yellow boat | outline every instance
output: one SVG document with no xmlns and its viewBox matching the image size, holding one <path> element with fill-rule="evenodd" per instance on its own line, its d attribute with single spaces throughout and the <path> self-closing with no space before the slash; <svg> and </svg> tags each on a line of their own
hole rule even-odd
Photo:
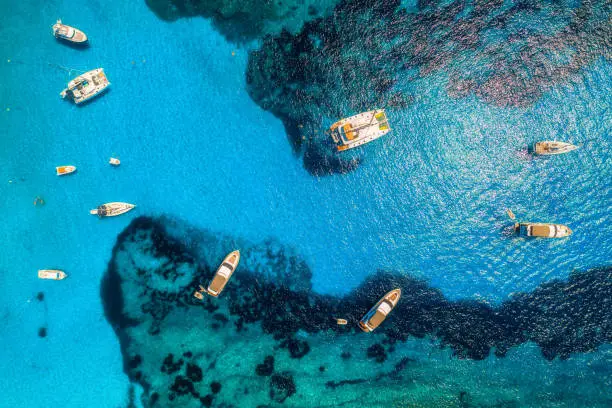
<svg viewBox="0 0 612 408">
<path fill-rule="evenodd" d="M 536 155 L 555 155 L 567 153 L 576 149 L 579 147 L 569 143 L 556 141 L 541 141 L 536 143 L 533 150 Z"/>
<path fill-rule="evenodd" d="M 56 173 L 58 176 L 70 174 L 76 171 L 76 166 L 68 165 L 64 166 L 60 166 L 56 167 Z"/>
<path fill-rule="evenodd" d="M 226 256 L 222 263 L 218 268 L 215 274 L 206 291 L 210 295 L 216 297 L 219 295 L 224 288 L 238 265 L 240 258 L 240 253 L 237 249 Z"/>
<path fill-rule="evenodd" d="M 38 276 L 40 279 L 57 280 L 62 280 L 66 278 L 67 274 L 64 272 L 60 270 L 46 270 L 42 269 L 44 270 L 38 270 Z"/>
<path fill-rule="evenodd" d="M 401 289 L 397 288 L 384 295 L 362 318 L 359 323 L 359 327 L 365 332 L 370 332 L 374 330 L 382 323 L 397 304 L 401 296 Z"/>
</svg>

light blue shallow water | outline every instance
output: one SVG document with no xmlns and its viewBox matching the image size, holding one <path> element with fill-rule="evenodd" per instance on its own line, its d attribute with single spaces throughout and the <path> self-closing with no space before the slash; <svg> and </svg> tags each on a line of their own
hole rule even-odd
<svg viewBox="0 0 612 408">
<path fill-rule="evenodd" d="M 136 215 L 169 213 L 202 227 L 256 241 L 271 236 L 297 249 L 313 270 L 315 291 L 344 294 L 377 269 L 408 271 L 427 279 L 451 298 L 481 298 L 496 303 L 517 291 L 529 291 L 548 279 L 567 277 L 570 271 L 603 265 L 612 262 L 611 192 L 612 165 L 609 154 L 612 117 L 610 102 L 612 75 L 607 61 L 599 60 L 564 85 L 553 87 L 532 108 L 495 108 L 473 98 L 452 100 L 444 92 L 444 73 L 403 85 L 415 98 L 415 103 L 403 110 L 388 110 L 393 130 L 388 136 L 363 148 L 364 164 L 351 174 L 317 178 L 308 174 L 293 154 L 280 121 L 251 101 L 244 87 L 248 48 L 228 43 L 203 19 L 184 19 L 170 24 L 161 21 L 141 2 L 1 2 L 0 123 L 3 130 L 0 142 L 0 207 L 3 223 L 0 233 L 0 318 L 2 322 L 0 368 L 8 381 L 8 406 L 41 406 L 31 398 L 51 406 L 83 407 L 92 396 L 92 387 L 108 390 L 108 399 L 95 406 L 115 407 L 123 401 L 126 387 L 117 340 L 102 315 L 98 286 L 116 236 Z M 74 75 L 61 67 L 84 71 L 103 66 L 113 86 L 107 94 L 81 108 L 60 99 L 58 94 Z M 507 207 L 524 220 L 565 223 L 576 232 L 569 240 L 520 240 L 508 235 Z M 91 39 L 91 47 L 80 51 L 55 42 L 49 28 L 58 17 L 85 30 Z M 567 140 L 582 148 L 566 156 L 535 160 L 519 151 L 541 139 Z M 127 216 L 98 221 L 87 210 L 110 200 L 136 203 L 139 207 Z M 36 280 L 37 268 L 62 268 L 71 276 L 62 283 Z M 54 175 L 55 165 L 76 164 L 79 173 L 62 179 Z M 123 160 L 120 168 L 111 168 L 106 161 L 115 154 Z M 42 324 L 50 329 L 44 341 L 35 335 Z M 32 296 L 44 290 L 48 310 Z M 44 207 L 31 205 L 36 195 L 45 198 Z"/>
</svg>

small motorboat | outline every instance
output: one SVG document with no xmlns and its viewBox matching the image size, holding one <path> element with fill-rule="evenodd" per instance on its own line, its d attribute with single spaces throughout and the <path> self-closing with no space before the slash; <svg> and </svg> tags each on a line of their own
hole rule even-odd
<svg viewBox="0 0 612 408">
<path fill-rule="evenodd" d="M 99 68 L 87 72 L 77 77 L 68 83 L 68 87 L 59 94 L 64 98 L 69 97 L 77 104 L 82 103 L 100 94 L 110 86 L 110 83 L 104 72 L 103 68 Z"/>
<path fill-rule="evenodd" d="M 54 24 L 52 28 L 54 36 L 58 39 L 67 41 L 71 43 L 83 45 L 83 44 L 87 43 L 88 39 L 84 32 L 73 27 L 63 24 L 61 20 L 57 20 L 56 24 Z"/>
<path fill-rule="evenodd" d="M 121 162 L 120 161 L 118 158 L 115 158 L 111 157 L 109 161 L 109 165 L 110 164 L 114 166 L 119 166 Z"/>
<path fill-rule="evenodd" d="M 360 328 L 365 332 L 370 332 L 374 330 L 382 323 L 397 304 L 401 295 L 401 289 L 397 288 L 384 295 L 362 318 L 359 323 Z"/>
<path fill-rule="evenodd" d="M 570 236 L 572 234 L 572 230 L 568 227 L 560 224 L 544 223 L 538 223 L 522 222 L 515 224 L 515 230 L 519 235 L 529 237 L 556 238 L 561 238 Z"/>
<path fill-rule="evenodd" d="M 566 153 L 578 149 L 578 146 L 573 145 L 569 143 L 556 141 L 541 141 L 534 144 L 533 150 L 534 154 L 539 155 L 556 155 Z"/>
<path fill-rule="evenodd" d="M 391 131 L 385 111 L 381 109 L 365 112 L 340 120 L 332 125 L 329 130 L 333 140 L 337 145 L 337 150 L 342 151 L 354 148 L 370 142 L 379 138 Z"/>
<path fill-rule="evenodd" d="M 56 167 L 56 173 L 58 176 L 70 174 L 75 172 L 76 170 L 76 166 L 68 165 L 64 166 L 60 166 Z"/>
<path fill-rule="evenodd" d="M 336 318 L 336 321 L 338 325 L 345 325 L 349 322 L 345 319 L 339 318 Z"/>
<path fill-rule="evenodd" d="M 137 206 L 128 203 L 120 202 L 111 202 L 99 206 L 95 209 L 90 210 L 90 214 L 94 215 L 98 215 L 100 217 L 108 217 L 117 216 L 125 213 L 131 210 Z"/>
<path fill-rule="evenodd" d="M 194 292 L 193 296 L 198 299 L 201 300 L 205 299 L 204 298 L 204 293 L 206 293 L 206 289 L 203 286 L 199 285 L 199 289 Z"/>
<path fill-rule="evenodd" d="M 68 276 L 67 275 L 64 271 L 58 270 L 38 270 L 38 277 L 41 279 L 56 280 L 60 280 L 64 279 Z"/>
<path fill-rule="evenodd" d="M 218 268 L 215 274 L 206 291 L 210 295 L 216 297 L 220 294 L 229 280 L 238 265 L 240 258 L 240 253 L 237 249 L 225 257 L 222 263 Z"/>
</svg>

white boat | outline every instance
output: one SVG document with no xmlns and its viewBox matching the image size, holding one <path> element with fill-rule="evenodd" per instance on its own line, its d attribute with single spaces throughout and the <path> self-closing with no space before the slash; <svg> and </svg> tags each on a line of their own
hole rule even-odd
<svg viewBox="0 0 612 408">
<path fill-rule="evenodd" d="M 64 272 L 60 270 L 38 270 L 38 276 L 40 279 L 57 280 L 61 280 L 66 278 L 67 276 L 68 275 Z"/>
<path fill-rule="evenodd" d="M 58 39 L 64 40 L 73 43 L 78 44 L 82 44 L 87 43 L 88 39 L 84 32 L 73 27 L 63 24 L 61 20 L 57 20 L 56 24 L 54 24 L 52 28 L 54 36 Z"/>
<path fill-rule="evenodd" d="M 60 166 L 56 167 L 56 173 L 58 176 L 70 174 L 75 172 L 76 170 L 76 166 L 71 165 L 68 165 L 64 166 Z"/>
<path fill-rule="evenodd" d="M 108 217 L 117 216 L 125 213 L 131 210 L 137 206 L 128 203 L 120 202 L 111 202 L 99 206 L 95 209 L 90 210 L 90 214 L 94 215 L 98 215 L 100 217 Z"/>
<path fill-rule="evenodd" d="M 219 295 L 224 288 L 238 265 L 240 258 L 240 252 L 236 250 L 227 255 L 217 270 L 206 291 L 210 295 L 216 297 Z"/>
<path fill-rule="evenodd" d="M 114 166 L 119 166 L 120 164 L 120 160 L 117 158 L 115 158 L 111 157 L 109 161 L 109 165 L 110 164 Z"/>
<path fill-rule="evenodd" d="M 571 229 L 565 225 L 548 223 L 540 223 L 523 222 L 515 224 L 515 229 L 518 234 L 522 236 L 548 238 L 561 238 L 569 236 L 573 233 Z"/>
<path fill-rule="evenodd" d="M 64 98 L 69 97 L 77 104 L 82 103 L 100 94 L 110 86 L 110 83 L 104 72 L 103 68 L 99 68 L 87 72 L 77 77 L 68 83 L 68 87 L 59 94 Z"/>
<path fill-rule="evenodd" d="M 334 141 L 337 145 L 337 150 L 342 151 L 354 148 L 370 142 L 379 138 L 391 131 L 385 111 L 381 109 L 365 112 L 343 119 L 335 123 L 330 127 L 329 131 Z"/>
<path fill-rule="evenodd" d="M 533 152 L 537 155 L 556 155 L 566 153 L 578 149 L 578 146 L 569 143 L 556 141 L 541 141 L 534 144 Z"/>
<path fill-rule="evenodd" d="M 366 332 L 370 332 L 374 330 L 382 323 L 397 304 L 401 296 L 401 289 L 397 288 L 385 294 L 362 318 L 359 323 L 361 329 Z"/>
</svg>

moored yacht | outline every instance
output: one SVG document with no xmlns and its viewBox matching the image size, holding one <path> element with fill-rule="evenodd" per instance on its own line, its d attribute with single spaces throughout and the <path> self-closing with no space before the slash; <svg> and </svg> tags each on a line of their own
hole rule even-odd
<svg viewBox="0 0 612 408">
<path fill-rule="evenodd" d="M 240 258 L 240 253 L 237 249 L 226 256 L 221 264 L 218 268 L 215 274 L 206 291 L 210 295 L 216 297 L 219 295 L 224 288 L 238 265 Z"/>
<path fill-rule="evenodd" d="M 117 216 L 125 213 L 131 210 L 137 206 L 129 203 L 119 202 L 111 202 L 99 206 L 95 209 L 90 210 L 90 214 L 94 215 L 98 215 L 100 217 L 108 217 Z"/>
<path fill-rule="evenodd" d="M 87 72 L 70 81 L 67 88 L 63 90 L 60 94 L 63 98 L 69 97 L 77 104 L 82 103 L 102 93 L 110 84 L 110 83 L 104 72 L 103 68 L 99 68 Z"/>
<path fill-rule="evenodd" d="M 515 224 L 515 229 L 518 234 L 522 236 L 548 238 L 561 238 L 569 236 L 572 234 L 572 230 L 568 227 L 560 224 L 544 223 L 538 223 L 522 222 Z"/>
<path fill-rule="evenodd" d="M 64 271 L 58 270 L 46 270 L 42 269 L 44 270 L 38 270 L 38 277 L 41 279 L 56 280 L 60 280 L 64 279 L 68 276 L 67 275 Z"/>
<path fill-rule="evenodd" d="M 387 133 L 391 130 L 388 121 L 385 111 L 381 109 L 365 112 L 340 120 L 332 125 L 329 130 L 333 140 L 337 145 L 337 150 L 342 151 L 354 148 L 370 142 L 379 138 Z"/>
<path fill-rule="evenodd" d="M 84 32 L 80 30 L 70 26 L 63 24 L 59 18 L 52 28 L 54 36 L 58 39 L 64 40 L 76 44 L 85 44 L 88 40 L 88 39 Z"/>
<path fill-rule="evenodd" d="M 401 289 L 397 288 L 385 294 L 362 318 L 359 323 L 361 329 L 366 332 L 370 332 L 374 330 L 382 323 L 397 304 L 401 295 Z"/>
<path fill-rule="evenodd" d="M 574 150 L 579 147 L 569 143 L 556 141 L 541 141 L 534 144 L 533 152 L 537 155 L 556 155 L 566 153 Z"/>
</svg>

